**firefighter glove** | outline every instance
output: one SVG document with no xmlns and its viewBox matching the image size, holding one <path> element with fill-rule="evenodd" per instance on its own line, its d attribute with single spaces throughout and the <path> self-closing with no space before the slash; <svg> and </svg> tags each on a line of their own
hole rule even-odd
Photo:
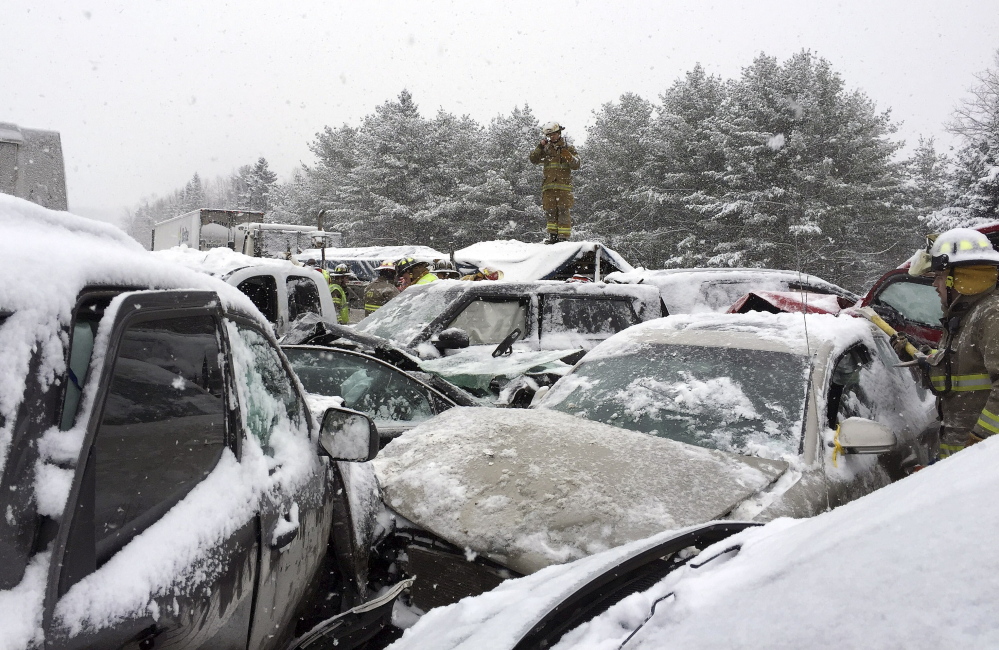
<svg viewBox="0 0 999 650">
<path fill-rule="evenodd" d="M 974 432 L 970 432 L 969 431 L 965 447 L 970 446 L 983 441 L 984 439 L 978 436 Z"/>
<path fill-rule="evenodd" d="M 573 154 L 567 149 L 562 148 L 560 152 L 563 159 L 567 161 L 571 161 L 573 157 Z"/>
<path fill-rule="evenodd" d="M 906 347 L 910 342 L 904 334 L 896 332 L 895 334 L 890 337 L 891 346 L 902 361 L 908 361 L 912 359 L 912 356 L 907 352 Z"/>
</svg>

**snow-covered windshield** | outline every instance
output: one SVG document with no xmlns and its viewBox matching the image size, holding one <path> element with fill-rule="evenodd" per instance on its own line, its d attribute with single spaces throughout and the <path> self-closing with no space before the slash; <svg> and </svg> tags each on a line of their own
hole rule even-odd
<svg viewBox="0 0 999 650">
<path fill-rule="evenodd" d="M 455 291 L 430 291 L 432 284 L 425 287 L 417 286 L 408 288 L 400 295 L 356 325 L 357 330 L 393 341 L 402 346 L 409 345 L 416 336 L 430 323 L 439 316 L 461 290 L 459 285 Z"/>
<path fill-rule="evenodd" d="M 549 408 L 613 425 L 708 448 L 769 457 L 798 454 L 809 367 L 805 357 L 790 353 L 736 348 L 681 345 L 643 345 L 619 355 L 603 356 L 591 361 L 584 360 L 572 373 L 559 381 L 538 405 L 542 408 Z"/>
</svg>

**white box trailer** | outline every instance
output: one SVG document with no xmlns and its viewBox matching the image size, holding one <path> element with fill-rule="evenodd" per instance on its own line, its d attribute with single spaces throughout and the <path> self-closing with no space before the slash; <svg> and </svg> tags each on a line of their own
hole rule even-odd
<svg viewBox="0 0 999 650">
<path fill-rule="evenodd" d="M 164 250 L 182 245 L 197 250 L 208 250 L 214 248 L 227 248 L 253 257 L 284 257 L 314 246 L 321 241 L 340 242 L 341 234 L 318 231 L 315 227 L 286 224 L 263 223 L 264 212 L 212 209 L 198 209 L 155 224 L 152 233 L 152 250 Z"/>
<path fill-rule="evenodd" d="M 152 250 L 165 250 L 182 244 L 197 250 L 205 250 L 218 247 L 231 247 L 229 243 L 234 243 L 235 227 L 240 224 L 263 221 L 264 212 L 211 209 L 200 209 L 191 211 L 155 224 L 152 233 Z"/>
<path fill-rule="evenodd" d="M 16 196 L 54 210 L 68 210 L 65 170 L 60 135 L 55 131 L 23 128 L 13 124 L 0 122 L 0 192 Z"/>
</svg>

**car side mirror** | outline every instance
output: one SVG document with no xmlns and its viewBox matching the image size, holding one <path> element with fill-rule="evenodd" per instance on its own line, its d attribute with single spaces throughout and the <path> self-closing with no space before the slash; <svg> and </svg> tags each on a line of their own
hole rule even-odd
<svg viewBox="0 0 999 650">
<path fill-rule="evenodd" d="M 857 417 L 849 417 L 840 424 L 838 439 L 840 444 L 848 454 L 881 454 L 892 450 L 896 444 L 895 434 L 883 424 L 868 419 Z"/>
<path fill-rule="evenodd" d="M 448 349 L 461 349 L 469 347 L 470 341 L 469 336 L 466 331 L 459 328 L 448 328 L 439 333 L 431 339 L 432 345 L 442 352 Z"/>
<path fill-rule="evenodd" d="M 371 419 L 360 413 L 330 407 L 324 414 L 320 430 L 319 442 L 322 450 L 334 460 L 352 462 L 364 462 L 374 459 L 379 449 L 379 435 L 375 425 Z"/>
</svg>

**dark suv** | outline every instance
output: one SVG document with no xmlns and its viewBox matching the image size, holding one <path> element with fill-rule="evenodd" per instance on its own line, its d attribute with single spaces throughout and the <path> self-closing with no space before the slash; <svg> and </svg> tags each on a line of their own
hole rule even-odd
<svg viewBox="0 0 999 650">
<path fill-rule="evenodd" d="M 217 280 L 160 261 L 99 225 L 7 201 L 0 201 L 0 224 L 17 244 L 0 244 L 0 604 L 0 633 L 8 647 L 85 648 L 216 648 L 357 647 L 384 627 L 397 591 L 370 602 L 365 588 L 374 502 L 370 466 L 351 462 L 369 460 L 377 452 L 377 431 L 363 414 L 329 408 L 319 428 L 308 411 L 298 382 L 272 337 L 270 326 L 240 293 Z M 48 247 L 69 265 L 68 273 L 43 273 L 30 252 Z"/>
</svg>

